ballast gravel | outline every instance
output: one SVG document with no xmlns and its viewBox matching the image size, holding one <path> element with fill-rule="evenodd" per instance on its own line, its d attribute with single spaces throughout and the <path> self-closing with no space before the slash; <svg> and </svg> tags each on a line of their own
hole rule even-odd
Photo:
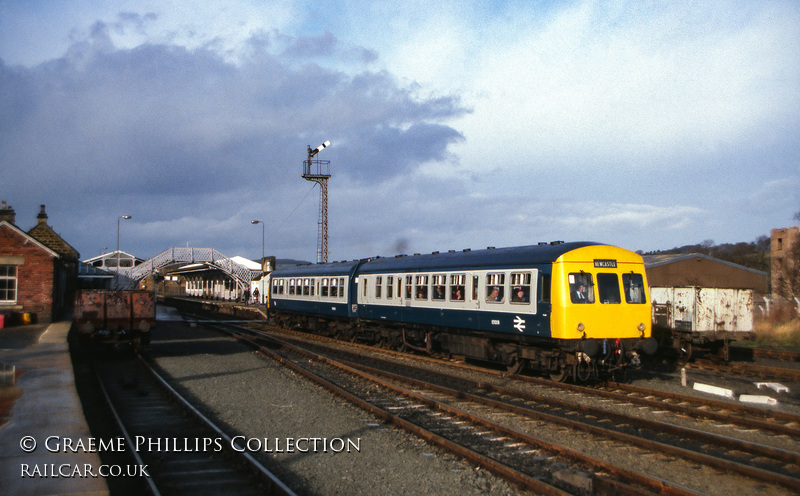
<svg viewBox="0 0 800 496">
<path fill-rule="evenodd" d="M 492 474 L 441 450 L 405 432 L 383 423 L 369 414 L 348 404 L 283 367 L 260 356 L 242 344 L 201 327 L 193 327 L 185 322 L 160 322 L 146 353 L 150 356 L 176 389 L 201 407 L 202 412 L 217 422 L 232 436 L 240 436 L 243 445 L 271 471 L 298 494 L 329 495 L 392 495 L 413 494 L 440 495 L 515 495 L 524 493 Z"/>
</svg>

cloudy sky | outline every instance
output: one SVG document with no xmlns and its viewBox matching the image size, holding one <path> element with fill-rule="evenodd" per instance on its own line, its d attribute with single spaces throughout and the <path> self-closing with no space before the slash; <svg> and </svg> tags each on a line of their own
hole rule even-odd
<svg viewBox="0 0 800 496">
<path fill-rule="evenodd" d="M 87 258 L 115 248 L 120 215 L 121 248 L 145 259 L 173 246 L 213 247 L 227 255 L 261 256 L 263 220 L 267 255 L 316 261 L 320 187 L 300 177 L 308 146 L 332 141 L 318 158 L 330 161 L 329 202 L 330 260 L 454 249 L 510 246 L 555 240 L 593 240 L 648 251 L 712 240 L 716 243 L 751 241 L 775 228 L 796 225 L 800 200 L 800 5 L 795 0 L 750 2 L 536 1 L 281 1 L 7 0 L 0 2 L 0 198 L 14 207 L 20 228 L 35 226 L 39 205 L 46 204 L 50 225 Z"/>
</svg>

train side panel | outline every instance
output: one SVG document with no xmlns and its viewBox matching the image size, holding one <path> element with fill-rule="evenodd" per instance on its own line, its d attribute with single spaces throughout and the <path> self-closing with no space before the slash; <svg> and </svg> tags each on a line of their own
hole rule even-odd
<svg viewBox="0 0 800 496">
<path fill-rule="evenodd" d="M 495 333 L 543 337 L 550 337 L 548 313 L 538 311 L 549 306 L 539 301 L 541 295 L 540 268 L 517 268 L 486 271 L 465 270 L 447 271 L 430 271 L 395 274 L 367 274 L 359 276 L 358 314 L 361 319 L 417 325 L 427 325 Z M 498 287 L 502 297 L 491 298 L 490 293 L 492 287 Z M 493 284 L 489 280 L 493 277 L 504 282 Z M 515 285 L 510 282 L 516 279 L 521 282 Z M 517 290 L 521 296 L 517 297 L 512 294 Z"/>
</svg>

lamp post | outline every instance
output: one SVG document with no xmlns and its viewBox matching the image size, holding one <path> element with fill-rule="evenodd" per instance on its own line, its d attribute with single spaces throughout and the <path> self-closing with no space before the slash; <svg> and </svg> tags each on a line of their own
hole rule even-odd
<svg viewBox="0 0 800 496">
<path fill-rule="evenodd" d="M 253 220 L 252 219 L 251 224 L 259 224 L 259 222 L 262 226 L 262 260 L 264 259 L 265 253 L 265 248 L 264 239 L 265 239 L 264 235 L 265 231 L 264 224 L 262 221 L 258 220 Z"/>
<path fill-rule="evenodd" d="M 116 255 L 117 261 L 116 268 L 115 289 L 119 289 L 119 284 L 118 279 L 119 281 L 120 259 L 120 223 L 121 219 L 128 220 L 132 218 L 130 215 L 123 215 L 118 217 L 117 236 L 117 244 Z"/>
</svg>

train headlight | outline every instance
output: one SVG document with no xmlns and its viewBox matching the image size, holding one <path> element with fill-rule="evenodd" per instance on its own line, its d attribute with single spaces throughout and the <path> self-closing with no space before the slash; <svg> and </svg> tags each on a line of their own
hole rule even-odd
<svg viewBox="0 0 800 496">
<path fill-rule="evenodd" d="M 584 324 L 583 323 L 579 323 L 577 326 L 577 331 L 580 332 L 584 332 L 585 328 Z"/>
<path fill-rule="evenodd" d="M 637 328 L 643 334 L 646 329 L 646 327 L 644 323 L 640 323 Z"/>
</svg>

